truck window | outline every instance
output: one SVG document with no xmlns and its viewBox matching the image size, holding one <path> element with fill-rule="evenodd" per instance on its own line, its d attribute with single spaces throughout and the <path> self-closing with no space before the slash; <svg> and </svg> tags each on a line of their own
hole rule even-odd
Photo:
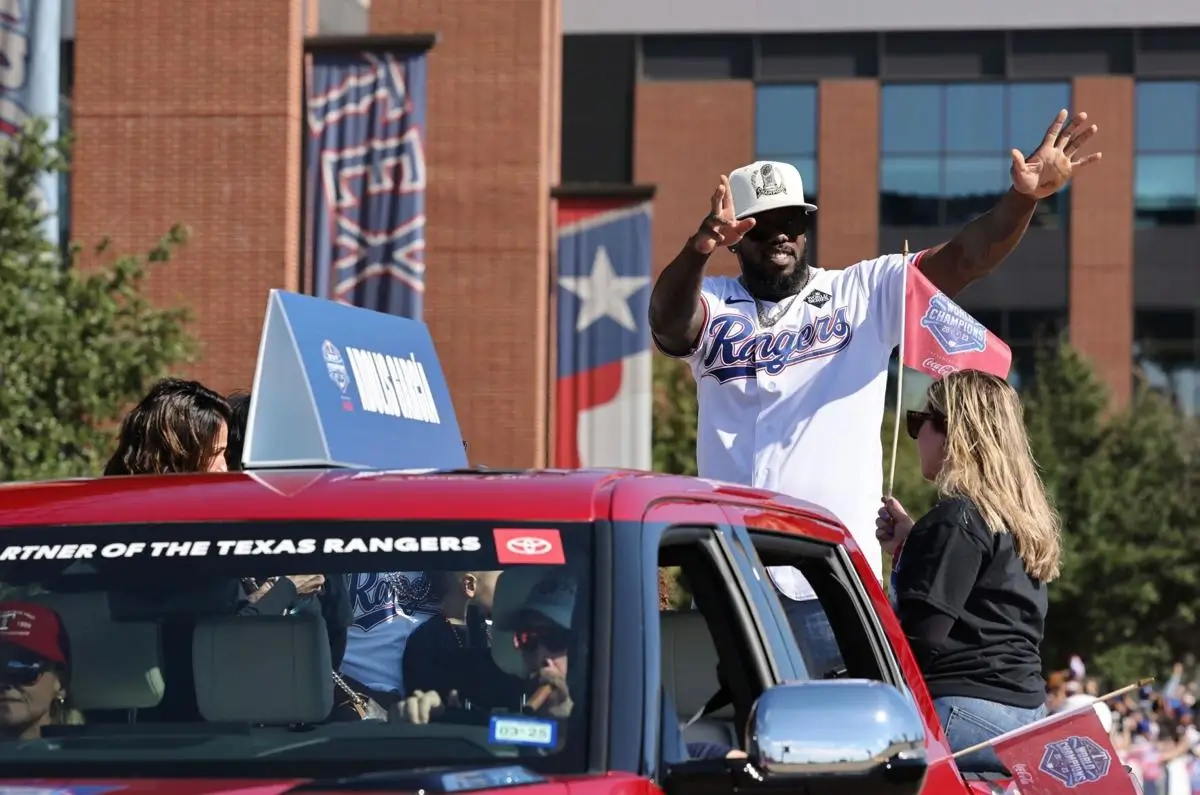
<svg viewBox="0 0 1200 795">
<path fill-rule="evenodd" d="M 141 524 L 115 526 L 4 528 L 0 552 L 0 671 L 57 710 L 17 742 L 0 742 L 0 760 L 13 775 L 82 775 L 99 763 L 133 765 L 183 777 L 214 768 L 249 777 L 292 775 L 336 776 L 375 770 L 413 769 L 434 764 L 489 764 L 506 760 L 549 773 L 585 772 L 593 638 L 593 526 L 485 521 L 322 521 Z M 398 710 L 414 689 L 440 694 L 439 704 L 416 721 Z M 374 699 L 391 720 L 364 720 L 345 685 Z M 402 677 L 406 694 L 373 687 L 369 663 Z M 0 739 L 12 739 L 20 725 L 0 719 Z"/>
<path fill-rule="evenodd" d="M 748 616 L 749 607 L 736 584 L 738 576 L 724 549 L 720 531 L 713 528 L 672 528 L 665 533 L 659 554 L 660 612 L 662 647 L 662 681 L 668 705 L 663 727 L 676 720 L 685 744 L 701 743 L 733 749 L 741 748 L 750 707 L 768 684 L 775 682 L 768 655 L 752 629 L 755 622 Z"/>
<path fill-rule="evenodd" d="M 864 603 L 854 586 L 856 575 L 840 555 L 837 547 L 782 533 L 748 527 L 756 551 L 765 567 L 795 567 L 817 595 L 815 599 L 796 601 L 779 594 L 780 603 L 810 671 L 815 678 L 857 678 L 890 681 L 895 677 L 884 675 L 889 668 L 887 646 L 879 642 L 880 634 L 872 628 L 874 621 L 870 606 Z"/>
</svg>

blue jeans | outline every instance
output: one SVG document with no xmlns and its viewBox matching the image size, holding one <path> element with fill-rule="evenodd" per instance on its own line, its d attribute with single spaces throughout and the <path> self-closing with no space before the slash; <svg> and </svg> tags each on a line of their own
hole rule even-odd
<svg viewBox="0 0 1200 795">
<path fill-rule="evenodd" d="M 952 752 L 956 752 L 1027 725 L 1046 716 L 1047 712 L 1045 705 L 1030 709 L 1011 706 L 975 698 L 955 696 L 947 696 L 934 699 L 935 707 Z M 1007 769 L 989 747 L 956 760 L 961 772 L 1010 774 Z"/>
<path fill-rule="evenodd" d="M 809 667 L 809 674 L 814 678 L 820 678 L 826 674 L 843 666 L 844 662 L 829 620 L 817 598 L 797 601 L 780 594 L 779 598 L 782 603 L 797 644 L 800 648 Z"/>
</svg>

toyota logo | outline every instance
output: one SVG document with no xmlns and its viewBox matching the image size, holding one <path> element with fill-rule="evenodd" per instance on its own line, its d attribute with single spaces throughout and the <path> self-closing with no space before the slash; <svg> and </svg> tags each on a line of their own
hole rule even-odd
<svg viewBox="0 0 1200 795">
<path fill-rule="evenodd" d="M 544 539 L 533 537 L 513 537 L 504 543 L 507 550 L 515 554 L 526 556 L 530 556 L 543 555 L 548 553 L 554 548 L 550 541 Z"/>
</svg>

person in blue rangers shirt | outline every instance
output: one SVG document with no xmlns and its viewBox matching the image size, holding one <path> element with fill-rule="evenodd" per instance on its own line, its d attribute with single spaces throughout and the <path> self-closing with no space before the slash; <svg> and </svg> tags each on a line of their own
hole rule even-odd
<svg viewBox="0 0 1200 795">
<path fill-rule="evenodd" d="M 1046 585 L 1059 575 L 1061 550 L 1060 519 L 1048 499 L 1031 454 L 1019 396 L 1005 380 L 978 370 L 955 371 L 929 387 L 925 411 L 908 411 L 908 434 L 916 439 L 923 477 L 937 484 L 940 501 L 916 523 L 896 500 L 887 498 L 877 520 L 877 536 L 884 550 L 895 555 L 894 599 L 902 627 L 917 658 L 952 750 L 957 752 L 1045 717 L 1046 685 L 1040 651 L 1048 605 Z M 963 771 L 1008 773 L 990 748 L 957 760 Z"/>
<path fill-rule="evenodd" d="M 425 571 L 351 574 L 346 577 L 353 618 L 347 634 L 347 645 L 340 669 L 341 676 L 357 693 L 373 698 L 384 710 L 400 700 L 407 692 L 403 677 L 403 662 L 406 645 L 413 631 L 441 609 L 430 574 Z"/>
</svg>

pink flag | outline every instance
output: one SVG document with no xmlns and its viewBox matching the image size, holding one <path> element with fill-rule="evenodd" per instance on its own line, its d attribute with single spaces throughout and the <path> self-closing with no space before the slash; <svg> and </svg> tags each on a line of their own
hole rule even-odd
<svg viewBox="0 0 1200 795">
<path fill-rule="evenodd" d="M 978 369 L 1007 379 L 1012 358 L 1010 348 L 983 325 L 941 292 L 911 263 L 907 269 L 903 365 L 938 378 L 962 369 Z"/>
<path fill-rule="evenodd" d="M 1115 751 L 1100 717 L 1091 704 L 1072 711 L 1055 715 L 1019 730 L 1003 735 L 993 743 L 994 751 L 1013 775 L 1015 784 L 1021 795 L 1137 795 L 1137 787 Z"/>
</svg>

